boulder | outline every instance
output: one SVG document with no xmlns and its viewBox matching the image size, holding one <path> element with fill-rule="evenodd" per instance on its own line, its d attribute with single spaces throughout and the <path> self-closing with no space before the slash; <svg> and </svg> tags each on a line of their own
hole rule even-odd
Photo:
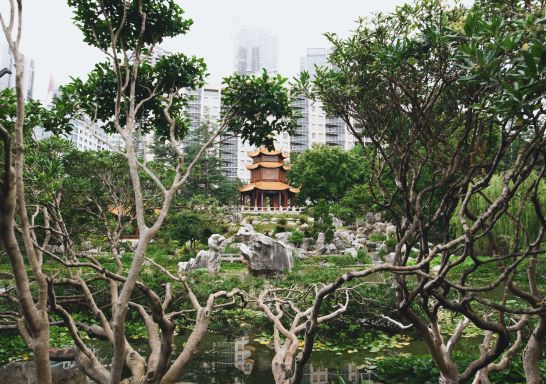
<svg viewBox="0 0 546 384">
<path fill-rule="evenodd" d="M 210 272 L 214 273 L 219 272 L 221 261 L 221 252 L 220 254 L 221 245 L 225 240 L 224 236 L 217 234 L 213 234 L 208 240 L 209 251 L 203 250 L 199 251 L 196 258 L 192 258 L 187 262 L 182 262 L 178 263 L 178 272 L 181 273 L 187 272 L 198 269 L 205 268 Z"/>
<path fill-rule="evenodd" d="M 292 232 L 280 232 L 276 234 L 275 233 L 275 238 L 279 241 L 284 242 L 282 243 L 288 244 L 288 238 L 290 237 L 291 233 Z"/>
<path fill-rule="evenodd" d="M 393 251 L 385 256 L 384 261 L 385 263 L 392 264 L 394 262 L 395 254 Z"/>
<path fill-rule="evenodd" d="M 275 277 L 280 275 L 286 271 L 290 271 L 293 266 L 293 257 L 291 247 L 263 234 L 248 230 L 248 228 L 242 227 L 237 234 L 239 242 L 238 248 L 241 256 L 241 260 L 247 267 L 251 275 L 256 276 Z"/>
<path fill-rule="evenodd" d="M 335 244 L 331 243 L 331 244 L 326 245 L 326 252 L 329 253 L 335 253 L 337 252 L 337 248 Z"/>
<path fill-rule="evenodd" d="M 358 251 L 354 248 L 347 248 L 342 251 L 342 254 L 349 255 L 350 255 L 355 258 L 358 256 Z"/>
<path fill-rule="evenodd" d="M 388 237 L 386 238 L 395 237 L 396 235 L 396 226 L 392 225 L 387 225 L 386 229 L 385 230 L 385 235 Z"/>
<path fill-rule="evenodd" d="M 332 222 L 335 228 L 339 228 L 343 227 L 343 223 L 342 220 L 339 219 L 335 217 L 333 217 Z"/>
<path fill-rule="evenodd" d="M 318 254 L 324 254 L 326 251 L 325 237 L 324 233 L 320 232 L 317 237 L 317 239 L 315 243 L 315 248 Z"/>
<path fill-rule="evenodd" d="M 12 384 L 38 384 L 42 381 L 36 377 L 36 371 L 34 362 L 12 362 L 0 368 L 0 382 Z M 90 380 L 72 363 L 68 362 L 66 363 L 56 364 L 51 366 L 52 380 L 53 384 L 88 384 Z"/>
</svg>

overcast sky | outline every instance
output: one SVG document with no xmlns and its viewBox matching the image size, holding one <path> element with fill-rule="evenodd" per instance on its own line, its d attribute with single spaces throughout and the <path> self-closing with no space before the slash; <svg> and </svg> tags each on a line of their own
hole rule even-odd
<svg viewBox="0 0 546 384">
<path fill-rule="evenodd" d="M 402 0 L 273 0 L 177 0 L 194 24 L 188 34 L 164 42 L 161 46 L 170 51 L 196 55 L 204 58 L 208 66 L 209 82 L 218 83 L 233 71 L 233 37 L 236 30 L 243 28 L 263 28 L 278 37 L 278 60 L 279 72 L 286 76 L 292 76 L 298 72 L 300 59 L 308 47 L 327 47 L 323 32 L 334 32 L 344 36 L 355 28 L 358 16 L 368 16 L 376 12 L 393 10 L 395 6 L 406 2 Z M 36 74 L 34 96 L 41 99 L 46 95 L 50 77 L 58 84 L 67 82 L 70 76 L 83 76 L 90 71 L 95 63 L 104 58 L 99 51 L 83 43 L 81 33 L 71 22 L 72 13 L 65 0 L 24 0 L 24 18 L 23 52 L 35 60 L 37 69 Z"/>
</svg>

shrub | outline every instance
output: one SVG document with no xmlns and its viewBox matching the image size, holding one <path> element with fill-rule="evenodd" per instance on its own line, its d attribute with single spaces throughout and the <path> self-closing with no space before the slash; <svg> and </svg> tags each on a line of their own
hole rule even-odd
<svg viewBox="0 0 546 384">
<path fill-rule="evenodd" d="M 390 238 L 386 240 L 385 239 L 385 244 L 390 248 L 394 248 L 396 246 L 397 242 L 398 241 L 394 238 Z"/>
<path fill-rule="evenodd" d="M 302 232 L 295 230 L 290 236 L 288 240 L 291 243 L 298 246 L 302 244 L 303 244 L 305 236 Z"/>
<path fill-rule="evenodd" d="M 369 238 L 369 240 L 374 241 L 386 241 L 387 239 L 385 235 L 383 234 L 372 234 Z"/>
<path fill-rule="evenodd" d="M 357 260 L 363 263 L 364 264 L 371 264 L 373 263 L 372 259 L 368 253 L 363 249 L 359 249 L 357 252 Z"/>
</svg>

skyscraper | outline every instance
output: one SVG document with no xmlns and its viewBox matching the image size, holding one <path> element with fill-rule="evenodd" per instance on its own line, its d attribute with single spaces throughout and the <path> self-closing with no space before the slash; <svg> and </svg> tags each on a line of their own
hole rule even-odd
<svg viewBox="0 0 546 384">
<path fill-rule="evenodd" d="M 338 117 L 326 115 L 321 102 L 311 100 L 304 96 L 299 96 L 293 106 L 296 109 L 300 112 L 301 117 L 298 121 L 298 127 L 293 134 L 291 138 L 291 151 L 296 152 L 301 152 L 315 144 L 324 144 L 332 146 L 338 146 L 344 149 L 351 149 L 354 145 L 354 138 L 348 130 L 344 121 Z M 300 63 L 300 70 L 308 72 L 312 79 L 315 77 L 317 67 L 321 67 L 330 68 L 331 66 L 328 62 L 328 56 L 331 50 L 326 48 L 308 48 L 306 52 L 306 56 L 301 58 Z"/>
<path fill-rule="evenodd" d="M 236 34 L 234 48 L 234 72 L 240 74 L 257 74 L 261 73 L 262 69 L 266 69 L 269 73 L 277 73 L 277 38 L 264 30 L 260 29 L 242 29 Z M 220 153 L 223 163 L 223 168 L 225 175 L 232 179 L 238 178 L 244 181 L 248 181 L 250 177 L 250 173 L 246 166 L 251 160 L 246 153 L 256 149 L 256 147 L 243 142 L 241 138 L 237 137 L 231 137 L 227 135 L 221 138 Z M 287 133 L 283 133 L 277 136 L 275 146 L 277 150 L 290 151 L 290 137 Z"/>
<path fill-rule="evenodd" d="M 266 31 L 261 29 L 240 29 L 236 35 L 234 49 L 234 72 L 241 74 L 259 74 L 264 68 L 269 72 L 277 73 L 277 38 Z"/>
<path fill-rule="evenodd" d="M 15 61 L 11 51 L 6 42 L 0 39 L 0 70 L 6 68 L 13 72 L 10 74 L 6 74 L 0 78 L 0 89 L 13 88 L 15 87 Z M 29 100 L 33 98 L 35 71 L 35 62 L 27 57 L 23 55 L 23 69 L 24 73 L 23 82 L 25 99 Z"/>
</svg>

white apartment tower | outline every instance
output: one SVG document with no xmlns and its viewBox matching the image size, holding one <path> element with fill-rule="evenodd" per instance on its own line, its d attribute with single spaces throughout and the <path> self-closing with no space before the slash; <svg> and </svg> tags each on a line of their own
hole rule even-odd
<svg viewBox="0 0 546 384">
<path fill-rule="evenodd" d="M 264 68 L 270 73 L 277 73 L 277 41 L 276 37 L 261 29 L 242 29 L 236 35 L 234 47 L 234 72 L 240 74 L 252 74 L 259 75 Z M 221 138 L 220 151 L 224 172 L 226 176 L 232 179 L 238 178 L 243 181 L 248 181 L 250 178 L 250 172 L 245 166 L 253 161 L 248 156 L 248 152 L 257 148 L 243 142 L 241 138 L 235 137 L 225 136 Z M 290 151 L 290 135 L 283 133 L 276 137 L 275 144 L 275 148 L 285 151 Z"/>
<path fill-rule="evenodd" d="M 199 125 L 205 122 L 209 122 L 215 125 L 219 122 L 221 110 L 221 87 L 216 85 L 210 84 L 195 90 L 188 90 L 186 94 L 190 97 L 188 104 L 187 112 L 190 120 L 189 132 L 184 141 L 187 142 L 192 138 Z"/>
<path fill-rule="evenodd" d="M 347 128 L 347 126 L 341 118 L 326 115 L 322 107 L 322 103 L 319 100 L 314 102 L 304 96 L 300 96 L 294 104 L 294 108 L 298 110 L 302 116 L 298 121 L 298 127 L 293 134 L 291 138 L 291 151 L 300 152 L 316 144 L 324 144 L 349 149 L 353 147 L 355 142 L 354 138 Z M 308 48 L 305 57 L 301 58 L 300 65 L 301 72 L 306 71 L 310 74 L 311 78 L 315 77 L 317 67 L 330 67 L 328 60 L 329 49 L 325 48 Z"/>
<path fill-rule="evenodd" d="M 15 63 L 14 58 L 10 49 L 5 41 L 0 41 L 0 70 L 5 68 L 11 71 L 11 74 L 6 74 L 0 78 L 0 89 L 13 88 L 15 87 Z M 33 98 L 35 71 L 35 61 L 23 56 L 23 63 L 24 78 L 23 76 L 25 100 L 29 100 Z"/>
</svg>

